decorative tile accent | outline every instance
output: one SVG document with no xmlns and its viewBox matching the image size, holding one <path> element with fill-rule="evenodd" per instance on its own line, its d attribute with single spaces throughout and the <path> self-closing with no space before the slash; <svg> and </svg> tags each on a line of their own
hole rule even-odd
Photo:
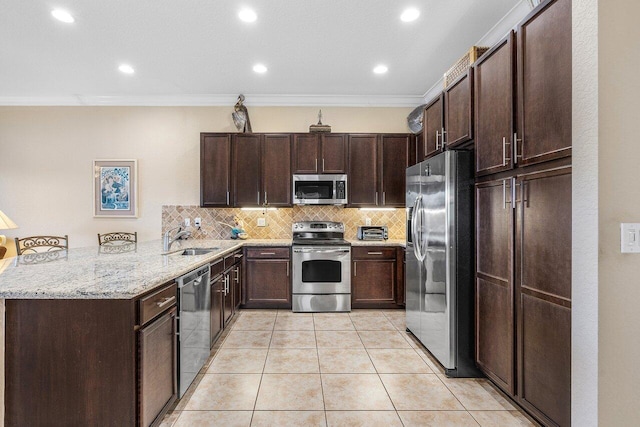
<svg viewBox="0 0 640 427">
<path fill-rule="evenodd" d="M 162 209 L 162 233 L 181 224 L 185 218 L 190 218 L 192 225 L 196 217 L 202 218 L 202 225 L 200 230 L 192 229 L 193 233 L 192 237 L 198 239 L 227 239 L 230 235 L 230 228 L 220 223 L 233 224 L 233 220 L 236 215 L 243 221 L 244 227 L 250 238 L 259 239 L 287 239 L 291 238 L 293 222 L 308 220 L 331 221 L 339 221 L 345 224 L 346 239 L 355 239 L 357 234 L 357 226 L 365 224 L 365 219 L 369 217 L 374 225 L 388 225 L 389 239 L 405 239 L 405 209 L 399 209 L 392 211 L 363 211 L 353 208 L 344 208 L 332 206 L 295 206 L 291 208 L 280 208 L 274 211 L 244 211 L 239 208 L 203 208 L 196 206 L 164 205 Z M 257 219 L 262 217 L 266 218 L 267 227 L 257 227 Z"/>
</svg>

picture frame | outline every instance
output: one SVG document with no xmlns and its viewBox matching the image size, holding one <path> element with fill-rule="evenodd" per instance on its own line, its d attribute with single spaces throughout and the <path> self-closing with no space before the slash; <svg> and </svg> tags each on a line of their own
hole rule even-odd
<svg viewBox="0 0 640 427">
<path fill-rule="evenodd" d="M 125 159 L 123 160 L 93 160 L 93 183 L 94 217 L 112 217 L 137 218 L 138 214 L 138 210 L 137 159 Z"/>
</svg>

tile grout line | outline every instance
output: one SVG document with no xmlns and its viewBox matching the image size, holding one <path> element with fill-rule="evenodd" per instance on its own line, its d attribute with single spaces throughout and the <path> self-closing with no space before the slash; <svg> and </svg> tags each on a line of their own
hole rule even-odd
<svg viewBox="0 0 640 427">
<path fill-rule="evenodd" d="M 325 424 L 325 427 L 328 427 L 328 422 L 326 406 L 322 376 L 322 371 L 320 363 L 320 358 L 318 345 L 317 338 L 317 332 L 315 322 L 315 314 L 312 314 L 312 320 L 314 328 L 314 338 L 316 342 L 316 354 L 318 358 L 318 370 L 320 378 L 321 389 L 323 404 L 323 408 Z"/>
<path fill-rule="evenodd" d="M 275 324 L 277 320 L 277 312 L 275 317 L 273 326 L 271 330 L 271 334 L 269 342 L 267 349 L 267 354 L 264 361 L 259 384 L 257 390 L 250 422 L 249 426 L 251 426 L 256 410 L 257 403 L 263 378 L 264 378 L 264 373 L 269 355 L 271 347 L 271 342 L 273 338 L 273 333 L 275 329 Z"/>
</svg>

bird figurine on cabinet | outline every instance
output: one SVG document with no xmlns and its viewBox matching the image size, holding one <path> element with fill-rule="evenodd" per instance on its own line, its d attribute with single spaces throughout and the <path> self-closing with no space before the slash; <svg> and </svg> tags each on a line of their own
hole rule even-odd
<svg viewBox="0 0 640 427">
<path fill-rule="evenodd" d="M 236 103 L 234 107 L 234 112 L 232 113 L 232 117 L 233 121 L 239 132 L 246 133 L 252 133 L 252 129 L 247 108 L 243 103 L 245 99 L 244 95 L 240 94 Z"/>
</svg>

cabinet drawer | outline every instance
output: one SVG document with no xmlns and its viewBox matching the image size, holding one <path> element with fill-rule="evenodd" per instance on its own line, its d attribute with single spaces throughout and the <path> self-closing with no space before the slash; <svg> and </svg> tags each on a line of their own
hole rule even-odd
<svg viewBox="0 0 640 427">
<path fill-rule="evenodd" d="M 243 249 L 239 249 L 230 254 L 226 255 L 224 258 L 224 268 L 226 269 L 234 265 L 239 262 L 241 262 L 243 257 L 242 250 Z"/>
<path fill-rule="evenodd" d="M 396 247 L 382 247 L 376 246 L 362 247 L 352 247 L 352 259 L 396 259 Z"/>
<path fill-rule="evenodd" d="M 176 304 L 177 300 L 177 285 L 174 283 L 156 292 L 139 299 L 140 325 L 143 325 L 159 314 L 167 310 Z"/>
<path fill-rule="evenodd" d="M 212 279 L 217 275 L 221 273 L 224 269 L 224 260 L 222 257 L 211 262 L 210 267 L 210 278 Z"/>
<path fill-rule="evenodd" d="M 252 248 L 246 248 L 246 254 L 247 258 L 253 258 L 286 259 L 290 258 L 290 249 L 287 247 L 254 247 Z"/>
</svg>

